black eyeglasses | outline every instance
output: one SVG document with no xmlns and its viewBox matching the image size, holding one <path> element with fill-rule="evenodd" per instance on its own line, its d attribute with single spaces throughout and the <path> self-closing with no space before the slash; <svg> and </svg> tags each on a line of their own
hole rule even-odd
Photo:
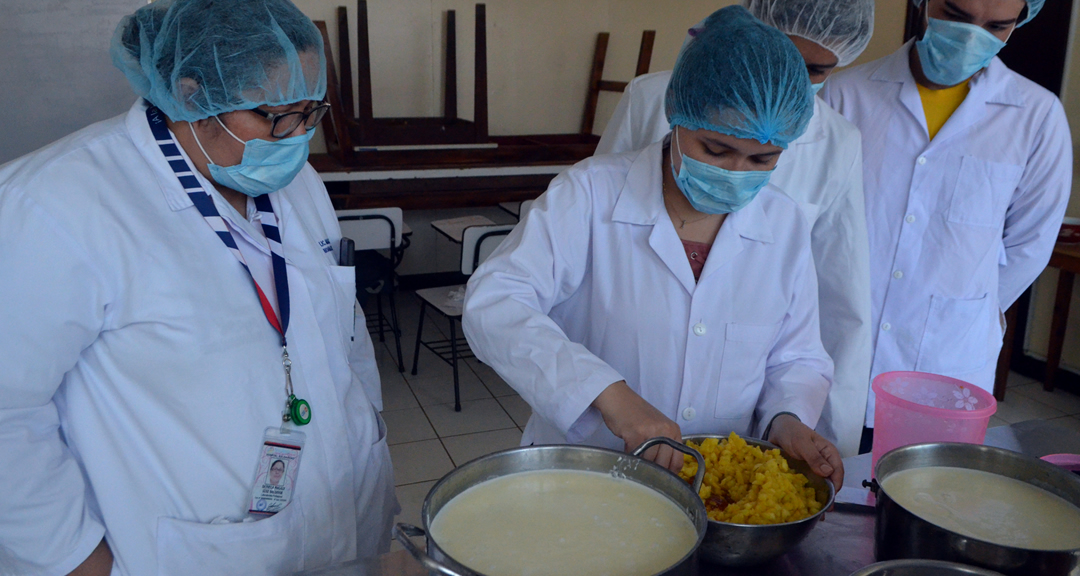
<svg viewBox="0 0 1080 576">
<path fill-rule="evenodd" d="M 323 102 L 313 106 L 305 112 L 270 113 L 257 108 L 249 110 L 267 119 L 272 123 L 271 135 L 275 138 L 285 138 L 295 131 L 303 123 L 307 131 L 314 130 L 330 108 L 329 103 Z"/>
</svg>

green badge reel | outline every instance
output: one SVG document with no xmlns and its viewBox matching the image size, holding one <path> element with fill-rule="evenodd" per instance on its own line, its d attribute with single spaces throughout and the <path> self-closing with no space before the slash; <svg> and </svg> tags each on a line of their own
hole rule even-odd
<svg viewBox="0 0 1080 576">
<path fill-rule="evenodd" d="M 290 421 L 297 425 L 307 425 L 311 420 L 311 409 L 309 404 L 306 400 L 298 398 L 291 394 L 288 399 L 286 412 L 284 416 L 285 421 Z"/>
</svg>

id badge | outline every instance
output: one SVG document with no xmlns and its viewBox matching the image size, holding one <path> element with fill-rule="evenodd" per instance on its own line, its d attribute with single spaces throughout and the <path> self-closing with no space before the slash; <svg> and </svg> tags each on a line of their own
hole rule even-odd
<svg viewBox="0 0 1080 576">
<path fill-rule="evenodd" d="M 266 429 L 260 451 L 248 513 L 256 519 L 268 517 L 284 509 L 290 501 L 294 492 L 303 448 L 306 437 L 303 432 L 277 427 L 271 427 Z"/>
</svg>

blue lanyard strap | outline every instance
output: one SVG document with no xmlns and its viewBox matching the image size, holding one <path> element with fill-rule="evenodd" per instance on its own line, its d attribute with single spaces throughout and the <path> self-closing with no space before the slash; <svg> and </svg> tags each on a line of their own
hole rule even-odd
<svg viewBox="0 0 1080 576">
<path fill-rule="evenodd" d="M 168 128 L 163 115 L 155 106 L 149 105 L 145 113 L 153 135 L 163 154 L 185 191 L 208 225 L 233 254 L 252 280 L 262 308 L 271 326 L 281 334 L 282 346 L 286 346 L 286 335 L 290 314 L 288 277 L 276 215 L 268 194 L 253 198 L 256 208 L 260 213 L 263 231 L 267 239 L 271 255 L 273 276 L 280 314 L 280 323 L 265 293 L 255 280 L 230 230 L 218 211 L 211 197 L 200 184 L 194 172 L 186 161 Z"/>
</svg>

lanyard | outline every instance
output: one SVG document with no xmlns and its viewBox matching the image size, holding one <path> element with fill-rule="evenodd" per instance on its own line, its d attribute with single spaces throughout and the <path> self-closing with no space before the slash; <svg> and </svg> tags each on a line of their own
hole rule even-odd
<svg viewBox="0 0 1080 576">
<path fill-rule="evenodd" d="M 208 225 L 236 258 L 251 278 L 265 316 L 269 323 L 281 336 L 282 362 L 285 373 L 287 402 L 283 420 L 302 425 L 310 422 L 311 412 L 308 402 L 294 396 L 291 378 L 291 361 L 288 356 L 286 335 L 289 322 L 290 311 L 289 288 L 286 264 L 283 254 L 277 218 L 268 194 L 255 197 L 254 202 L 261 218 L 263 232 L 266 236 L 271 254 L 273 278 L 280 314 L 279 319 L 265 293 L 253 276 L 230 230 L 218 211 L 211 197 L 200 184 L 192 169 L 188 165 L 168 128 L 162 113 L 154 105 L 148 105 L 146 112 L 148 122 L 156 142 L 185 191 Z"/>
</svg>

